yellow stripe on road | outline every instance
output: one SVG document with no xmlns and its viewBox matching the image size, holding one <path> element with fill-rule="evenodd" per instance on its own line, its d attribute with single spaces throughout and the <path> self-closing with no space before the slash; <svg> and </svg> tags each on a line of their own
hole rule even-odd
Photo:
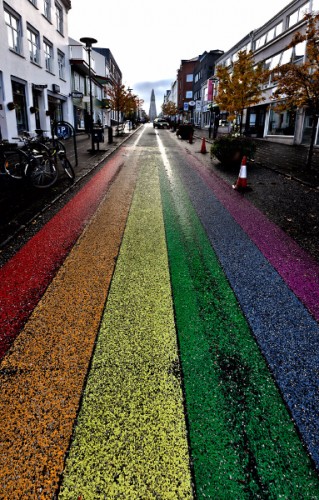
<svg viewBox="0 0 319 500">
<path fill-rule="evenodd" d="M 100 498 L 145 499 L 192 499 L 191 478 L 181 385 L 167 255 L 157 168 L 152 154 L 147 167 L 143 169 L 137 185 L 111 287 L 91 369 L 88 379 L 62 486 L 59 499 L 71 499 L 96 500 Z"/>
</svg>

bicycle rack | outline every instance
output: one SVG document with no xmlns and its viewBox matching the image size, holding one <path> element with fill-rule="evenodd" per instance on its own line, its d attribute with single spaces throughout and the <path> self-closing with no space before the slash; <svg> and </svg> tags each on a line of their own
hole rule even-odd
<svg viewBox="0 0 319 500">
<path fill-rule="evenodd" d="M 63 127 L 70 130 L 73 138 L 73 142 L 75 158 L 75 166 L 79 165 L 78 164 L 77 146 L 76 141 L 76 137 L 75 130 L 72 124 L 68 122 L 61 120 L 63 121 L 53 121 L 51 125 L 51 132 L 52 138 L 54 141 L 54 137 L 57 136 L 61 135 L 61 132 L 58 131 L 58 127 L 62 128 Z"/>
</svg>

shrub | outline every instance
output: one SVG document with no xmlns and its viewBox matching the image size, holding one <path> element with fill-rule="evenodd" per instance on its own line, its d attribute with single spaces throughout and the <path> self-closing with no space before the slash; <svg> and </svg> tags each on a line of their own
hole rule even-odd
<svg viewBox="0 0 319 500">
<path fill-rule="evenodd" d="M 192 124 L 180 124 L 176 132 L 177 136 L 179 136 L 184 140 L 188 140 L 193 133 L 194 131 Z"/>
<path fill-rule="evenodd" d="M 247 137 L 239 136 L 241 137 L 227 136 L 221 136 L 215 139 L 211 147 L 211 157 L 214 157 L 221 162 L 222 165 L 227 166 L 235 166 L 240 165 L 243 155 L 250 159 L 254 157 L 254 154 L 256 150 L 256 146 L 255 142 L 251 139 Z"/>
</svg>

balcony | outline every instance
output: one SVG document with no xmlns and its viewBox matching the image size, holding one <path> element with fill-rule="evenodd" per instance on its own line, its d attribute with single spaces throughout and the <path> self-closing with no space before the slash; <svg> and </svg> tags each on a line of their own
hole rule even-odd
<svg viewBox="0 0 319 500">
<path fill-rule="evenodd" d="M 78 69 L 88 76 L 89 73 L 89 60 L 88 53 L 84 46 L 80 45 L 69 45 L 69 56 L 71 65 L 77 65 Z M 92 75 L 96 75 L 95 65 L 95 61 L 91 51 L 91 71 Z"/>
</svg>

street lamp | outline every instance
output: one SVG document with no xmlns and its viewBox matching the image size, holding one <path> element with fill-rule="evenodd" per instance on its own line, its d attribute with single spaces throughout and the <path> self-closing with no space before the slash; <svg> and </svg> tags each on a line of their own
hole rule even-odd
<svg viewBox="0 0 319 500">
<path fill-rule="evenodd" d="M 130 97 L 131 99 L 133 88 L 128 87 L 128 90 L 127 88 Z M 130 111 L 129 117 L 130 119 L 132 114 L 132 110 L 130 107 L 129 109 L 129 113 Z M 131 120 L 129 120 L 129 130 L 131 130 Z M 129 105 L 131 105 L 131 103 L 129 100 Z"/>
<path fill-rule="evenodd" d="M 209 134 L 209 138 L 211 138 L 212 126 L 213 108 L 214 94 L 215 84 L 219 81 L 217 77 L 212 77 L 208 79 L 212 82 L 212 97 L 210 105 L 210 115 Z"/>
<path fill-rule="evenodd" d="M 91 138 L 91 151 L 94 152 L 95 150 L 94 142 L 93 127 L 93 107 L 92 86 L 91 64 L 91 55 L 92 45 L 97 42 L 97 40 L 93 38 L 89 37 L 84 37 L 80 39 L 80 41 L 85 44 L 88 53 L 89 71 L 89 87 L 90 109 L 90 119 L 89 123 Z"/>
</svg>

